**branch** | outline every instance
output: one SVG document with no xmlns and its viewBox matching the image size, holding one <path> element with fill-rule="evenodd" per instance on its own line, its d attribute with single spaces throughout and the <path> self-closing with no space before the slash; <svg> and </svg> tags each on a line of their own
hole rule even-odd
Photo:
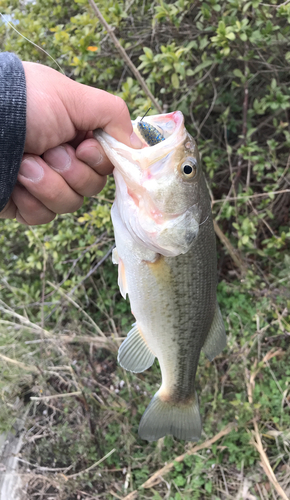
<svg viewBox="0 0 290 500">
<path fill-rule="evenodd" d="M 88 468 L 74 474 L 67 476 L 66 475 L 66 480 L 74 478 L 79 476 L 90 471 L 101 463 L 105 460 L 112 454 L 116 451 L 116 449 L 112 449 L 112 450 L 97 462 L 92 465 Z"/>
<path fill-rule="evenodd" d="M 150 488 L 156 484 L 160 482 L 160 476 L 167 474 L 170 470 L 174 468 L 176 462 L 181 462 L 189 456 L 193 455 L 199 451 L 203 449 L 208 448 L 214 443 L 220 439 L 224 436 L 230 433 L 234 428 L 236 424 L 231 423 L 225 427 L 217 434 L 210 439 L 206 440 L 202 444 L 194 446 L 194 447 L 185 453 L 177 457 L 171 462 L 159 470 L 154 473 L 145 483 L 143 483 L 141 487 L 146 488 Z"/>
<path fill-rule="evenodd" d="M 85 310 L 80 306 L 66 293 L 59 287 L 55 285 L 51 282 L 47 281 L 48 284 L 57 291 L 60 295 L 68 300 L 68 302 L 72 303 L 77 309 L 81 311 L 88 320 L 94 327 L 99 335 L 104 338 L 106 338 L 105 334 L 102 331 Z"/>
<path fill-rule="evenodd" d="M 257 421 L 258 416 L 256 415 L 253 422 L 254 428 L 253 435 L 254 439 L 252 442 L 253 446 L 256 448 L 260 455 L 261 461 L 261 465 L 265 473 L 280 497 L 284 500 L 289 500 L 289 498 L 277 480 L 263 446 L 260 435 L 258 426 Z M 253 402 L 253 391 L 255 384 L 255 378 L 261 368 L 261 364 L 260 367 L 257 369 L 250 375 L 248 370 L 246 368 L 246 381 L 248 397 L 249 402 L 252 406 Z M 275 356 L 279 355 L 284 354 L 281 349 L 275 350 L 271 349 L 263 358 L 262 363 L 266 363 L 270 359 Z"/>
<path fill-rule="evenodd" d="M 212 205 L 217 204 L 215 203 L 220 203 L 237 200 L 242 200 L 246 201 L 250 199 L 261 197 L 267 197 L 271 195 L 278 195 L 286 193 L 290 193 L 290 189 L 282 189 L 284 190 L 277 191 L 273 191 L 265 193 L 259 193 L 252 195 L 248 195 L 244 194 L 239 196 L 233 197 L 229 197 L 217 200 L 212 200 Z"/>
<path fill-rule="evenodd" d="M 217 434 L 210 439 L 206 440 L 202 444 L 195 446 L 187 451 L 187 452 L 175 458 L 174 460 L 157 471 L 144 483 L 139 488 L 150 488 L 156 485 L 162 480 L 161 477 L 171 471 L 174 467 L 176 462 L 181 462 L 189 456 L 193 455 L 199 451 L 203 449 L 208 448 L 214 443 L 220 439 L 224 436 L 230 433 L 235 427 L 236 423 L 230 423 L 225 427 Z M 138 491 L 136 490 L 125 496 L 123 500 L 133 500 L 138 497 Z"/>
<path fill-rule="evenodd" d="M 52 341 L 56 341 L 58 340 L 62 343 L 68 344 L 75 343 L 87 343 L 92 344 L 96 347 L 101 348 L 105 348 L 113 352 L 117 352 L 120 344 L 124 337 L 114 338 L 114 341 L 108 337 L 106 338 L 101 337 L 81 336 L 59 335 L 58 337 L 52 337 Z M 51 339 L 46 339 L 49 340 Z"/>
<path fill-rule="evenodd" d="M 63 398 L 75 396 L 82 395 L 82 392 L 80 391 L 76 391 L 71 393 L 66 393 L 50 395 L 37 397 L 32 396 L 31 395 L 30 400 L 36 401 L 47 400 L 58 398 Z"/>
<path fill-rule="evenodd" d="M 238 252 L 233 246 L 230 241 L 223 232 L 215 220 L 213 221 L 214 225 L 214 229 L 216 234 L 226 248 L 232 259 L 236 265 L 240 270 L 242 276 L 246 275 L 247 269 L 245 265 L 240 257 Z"/>
<path fill-rule="evenodd" d="M 94 0 L 89 0 L 89 3 L 101 23 L 108 33 L 121 56 L 132 72 L 141 86 L 145 94 L 148 96 L 159 113 L 162 114 L 162 108 L 149 89 L 145 81 L 138 70 L 135 66 L 118 40 L 115 35 L 110 25 L 106 21 L 102 15 Z"/>
<path fill-rule="evenodd" d="M 41 372 L 35 366 L 29 365 L 25 365 L 25 364 L 21 362 L 10 358 L 2 354 L 0 354 L 0 359 L 1 359 L 9 363 L 13 364 L 17 366 L 23 370 L 39 374 Z"/>
</svg>

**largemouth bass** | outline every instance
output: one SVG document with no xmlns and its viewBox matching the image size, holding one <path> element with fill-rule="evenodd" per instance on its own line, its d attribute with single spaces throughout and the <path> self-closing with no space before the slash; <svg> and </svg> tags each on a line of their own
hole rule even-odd
<svg viewBox="0 0 290 500">
<path fill-rule="evenodd" d="M 119 349 L 118 360 L 122 368 L 138 373 L 150 368 L 156 356 L 160 364 L 162 379 L 161 387 L 152 399 L 141 420 L 139 427 L 139 436 L 151 442 L 168 434 L 180 439 L 194 441 L 200 438 L 202 428 L 197 395 L 195 388 L 195 379 L 201 348 L 210 360 L 220 353 L 226 344 L 224 325 L 216 297 L 216 248 L 209 196 L 201 166 L 196 143 L 186 130 L 182 113 L 178 111 L 172 113 L 146 117 L 146 123 L 163 138 L 160 142 L 150 147 L 145 140 L 139 118 L 133 122 L 133 128 L 143 141 L 144 147 L 138 151 L 120 143 L 103 131 L 97 130 L 94 134 L 115 167 L 116 197 L 111 212 L 115 235 L 116 247 L 113 253 L 113 261 L 118 264 L 118 283 L 123 297 L 129 296 L 131 306 L 136 322 Z"/>
</svg>

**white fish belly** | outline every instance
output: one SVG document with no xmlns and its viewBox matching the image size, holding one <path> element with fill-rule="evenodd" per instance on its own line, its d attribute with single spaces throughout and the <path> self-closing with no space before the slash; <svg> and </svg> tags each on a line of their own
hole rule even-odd
<svg viewBox="0 0 290 500">
<path fill-rule="evenodd" d="M 160 391 L 164 398 L 181 404 L 193 398 L 195 394 L 194 381 L 200 352 L 211 325 L 213 319 L 216 303 L 216 271 L 215 240 L 211 218 L 200 229 L 198 239 L 187 254 L 176 257 L 164 257 L 149 250 L 144 245 L 137 245 L 124 225 L 119 215 L 116 203 L 112 210 L 112 216 L 115 232 L 115 237 L 118 254 L 124 265 L 128 293 L 132 311 L 143 336 L 148 345 L 159 361 L 162 374 L 162 385 Z"/>
</svg>

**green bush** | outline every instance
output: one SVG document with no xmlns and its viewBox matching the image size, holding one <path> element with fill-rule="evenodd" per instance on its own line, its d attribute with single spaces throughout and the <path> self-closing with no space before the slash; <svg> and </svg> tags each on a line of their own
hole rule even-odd
<svg viewBox="0 0 290 500">
<path fill-rule="evenodd" d="M 204 430 L 203 439 L 211 437 L 229 422 L 236 422 L 236 429 L 208 449 L 177 464 L 163 482 L 149 490 L 140 490 L 139 498 L 218 499 L 238 495 L 242 477 L 246 479 L 252 495 L 258 497 L 268 481 L 259 465 L 260 457 L 252 443 L 253 419 L 257 419 L 265 450 L 277 477 L 285 490 L 289 493 L 289 402 L 290 264 L 289 255 L 290 161 L 290 108 L 289 71 L 290 3 L 227 0 L 222 2 L 215 0 L 193 3 L 186 0 L 118 2 L 101 0 L 97 5 L 165 112 L 178 109 L 184 113 L 187 128 L 197 140 L 212 197 L 213 214 L 220 231 L 218 245 L 219 301 L 227 328 L 228 348 L 211 365 L 202 355 L 197 380 Z M 158 365 L 141 375 L 125 374 L 116 364 L 116 355 L 87 342 L 66 343 L 64 335 L 96 336 L 100 327 L 107 338 L 124 337 L 132 321 L 129 304 L 120 297 L 117 285 L 117 271 L 111 262 L 110 251 L 114 242 L 109 210 L 115 195 L 112 178 L 97 198 L 87 199 L 77 213 L 58 217 L 48 225 L 29 228 L 12 221 L 0 221 L 0 353 L 17 360 L 26 366 L 3 363 L 0 369 L 0 430 L 6 429 L 32 395 L 80 391 L 81 396 L 33 404 L 29 421 L 37 433 L 42 425 L 47 434 L 25 443 L 23 452 L 30 461 L 44 467 L 73 467 L 63 475 L 85 470 L 115 447 L 116 452 L 96 469 L 69 480 L 56 473 L 38 472 L 30 482 L 30 496 L 42 488 L 56 498 L 74 499 L 77 491 L 85 491 L 89 498 L 111 498 L 111 490 L 121 497 L 140 486 L 154 471 L 184 452 L 184 444 L 168 437 L 158 443 L 147 444 L 137 438 L 138 422 L 160 379 Z M 40 0 L 25 3 L 2 0 L 2 13 L 11 18 L 22 37 L 2 22 L 0 26 L 0 49 L 15 52 L 23 59 L 61 68 L 70 78 L 117 94 L 125 100 L 133 117 L 144 114 L 151 103 L 123 61 L 86 0 Z M 258 368 L 250 405 L 246 376 Z M 89 273 L 106 256 L 94 274 Z M 30 366 L 39 367 L 39 373 L 30 370 Z M 29 319 L 25 328 L 20 324 Z"/>
</svg>

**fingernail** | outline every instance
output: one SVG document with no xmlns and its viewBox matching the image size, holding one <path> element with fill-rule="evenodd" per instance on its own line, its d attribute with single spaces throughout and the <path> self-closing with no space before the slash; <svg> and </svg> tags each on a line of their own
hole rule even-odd
<svg viewBox="0 0 290 500">
<path fill-rule="evenodd" d="M 138 136 L 137 136 L 135 132 L 133 132 L 130 137 L 130 141 L 133 148 L 137 149 L 141 149 L 142 147 L 142 143 Z"/>
<path fill-rule="evenodd" d="M 22 161 L 19 172 L 19 174 L 33 182 L 38 182 L 43 178 L 44 172 L 44 171 L 42 167 L 34 158 L 30 157 Z"/>
<path fill-rule="evenodd" d="M 91 165 L 89 165 L 93 168 L 98 166 L 102 162 L 104 158 L 102 154 L 98 151 L 96 151 L 94 157 L 93 159 L 92 157 Z"/>
<path fill-rule="evenodd" d="M 71 159 L 65 148 L 61 146 L 59 146 L 46 151 L 45 156 L 45 160 L 50 166 L 52 168 L 57 171 L 63 172 L 69 168 L 71 164 Z"/>
<path fill-rule="evenodd" d="M 86 147 L 86 148 L 78 150 L 77 153 L 77 157 L 86 163 L 92 168 L 95 168 L 103 162 L 104 158 L 103 156 L 96 147 Z"/>
</svg>

